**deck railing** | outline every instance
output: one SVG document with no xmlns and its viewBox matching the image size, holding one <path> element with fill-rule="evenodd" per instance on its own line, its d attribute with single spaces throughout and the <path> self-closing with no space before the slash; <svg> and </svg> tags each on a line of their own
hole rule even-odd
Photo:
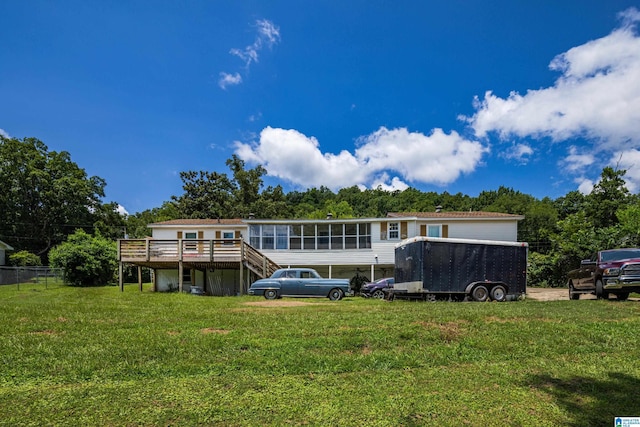
<svg viewBox="0 0 640 427">
<path fill-rule="evenodd" d="M 231 262 L 242 263 L 256 273 L 264 277 L 271 275 L 279 266 L 263 254 L 248 244 L 242 239 L 181 239 L 167 240 L 145 239 L 121 239 L 119 243 L 119 261 L 126 263 L 192 262 L 197 263 Z"/>
</svg>

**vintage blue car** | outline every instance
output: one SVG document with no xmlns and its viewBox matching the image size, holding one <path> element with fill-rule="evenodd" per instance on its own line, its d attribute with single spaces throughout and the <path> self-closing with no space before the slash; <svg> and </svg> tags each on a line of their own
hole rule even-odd
<svg viewBox="0 0 640 427">
<path fill-rule="evenodd" d="M 250 287 L 248 291 L 249 295 L 262 295 L 267 299 L 276 299 L 284 296 L 293 297 L 326 297 L 333 301 L 342 299 L 346 295 L 351 294 L 350 284 L 348 279 L 326 279 L 321 277 L 315 270 L 308 268 L 287 268 L 275 271 L 270 278 L 262 279 L 255 281 Z"/>
</svg>

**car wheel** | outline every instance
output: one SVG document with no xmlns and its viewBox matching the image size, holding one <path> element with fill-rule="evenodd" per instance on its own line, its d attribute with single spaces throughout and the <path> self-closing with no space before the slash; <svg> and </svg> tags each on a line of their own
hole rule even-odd
<svg viewBox="0 0 640 427">
<path fill-rule="evenodd" d="M 264 295 L 265 299 L 270 300 L 274 300 L 278 298 L 278 295 L 276 290 L 269 289 L 264 292 Z"/>
<path fill-rule="evenodd" d="M 484 285 L 478 285 L 473 289 L 471 293 L 471 297 L 476 301 L 479 302 L 483 302 L 487 300 L 489 296 L 489 293 L 487 289 Z"/>
<path fill-rule="evenodd" d="M 605 291 L 603 287 L 603 283 L 601 279 L 596 280 L 596 297 L 599 299 L 607 299 L 609 298 L 609 294 Z"/>
<path fill-rule="evenodd" d="M 329 293 L 328 297 L 331 301 L 335 301 L 340 300 L 343 298 L 344 294 L 342 290 L 337 288 L 333 288 Z"/>
<path fill-rule="evenodd" d="M 623 293 L 619 293 L 616 295 L 618 300 L 620 300 L 624 301 L 628 299 L 629 295 L 629 293 L 627 292 L 621 292 Z"/>
<path fill-rule="evenodd" d="M 381 299 L 385 298 L 383 297 L 385 296 L 383 291 L 379 289 L 379 290 L 374 291 L 371 296 L 374 298 Z"/>
<path fill-rule="evenodd" d="M 572 283 L 569 283 L 569 299 L 572 300 L 577 300 L 580 298 L 580 294 L 576 292 Z"/>
<path fill-rule="evenodd" d="M 503 302 L 505 301 L 507 296 L 507 292 L 504 286 L 500 285 L 496 285 L 491 289 L 490 294 L 492 300 L 499 302 Z"/>
</svg>

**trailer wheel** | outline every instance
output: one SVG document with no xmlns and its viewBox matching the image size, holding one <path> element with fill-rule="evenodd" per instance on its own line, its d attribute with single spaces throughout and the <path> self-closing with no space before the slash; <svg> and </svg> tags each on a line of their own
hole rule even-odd
<svg viewBox="0 0 640 427">
<path fill-rule="evenodd" d="M 491 299 L 497 302 L 503 302 L 506 300 L 507 292 L 504 286 L 500 285 L 496 285 L 491 289 L 490 293 Z"/>
<path fill-rule="evenodd" d="M 483 302 L 487 300 L 489 296 L 489 293 L 487 289 L 484 285 L 479 285 L 472 289 L 471 296 L 475 301 L 479 302 Z"/>
</svg>

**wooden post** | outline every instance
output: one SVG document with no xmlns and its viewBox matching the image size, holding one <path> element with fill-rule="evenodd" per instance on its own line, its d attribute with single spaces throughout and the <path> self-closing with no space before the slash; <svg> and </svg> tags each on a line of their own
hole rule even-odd
<svg viewBox="0 0 640 427">
<path fill-rule="evenodd" d="M 123 264 L 120 260 L 119 264 L 119 268 L 118 272 L 119 276 L 119 283 L 120 291 L 122 292 L 124 291 L 123 274 Z"/>
<path fill-rule="evenodd" d="M 143 283 L 142 276 L 142 268 L 139 264 L 137 269 L 138 271 L 138 279 L 139 291 L 142 292 L 143 290 L 142 281 Z"/>
<path fill-rule="evenodd" d="M 157 273 L 156 269 L 153 269 L 152 272 L 152 278 L 153 288 L 153 292 L 157 292 Z"/>
<path fill-rule="evenodd" d="M 181 293 L 183 290 L 183 264 L 182 260 L 179 260 L 179 273 L 178 271 L 179 277 L 179 292 Z"/>
<path fill-rule="evenodd" d="M 243 240 L 241 237 L 240 242 L 240 277 L 239 275 L 240 283 L 240 293 L 241 295 L 245 294 L 244 274 L 243 264 L 244 266 L 244 247 Z"/>
</svg>

